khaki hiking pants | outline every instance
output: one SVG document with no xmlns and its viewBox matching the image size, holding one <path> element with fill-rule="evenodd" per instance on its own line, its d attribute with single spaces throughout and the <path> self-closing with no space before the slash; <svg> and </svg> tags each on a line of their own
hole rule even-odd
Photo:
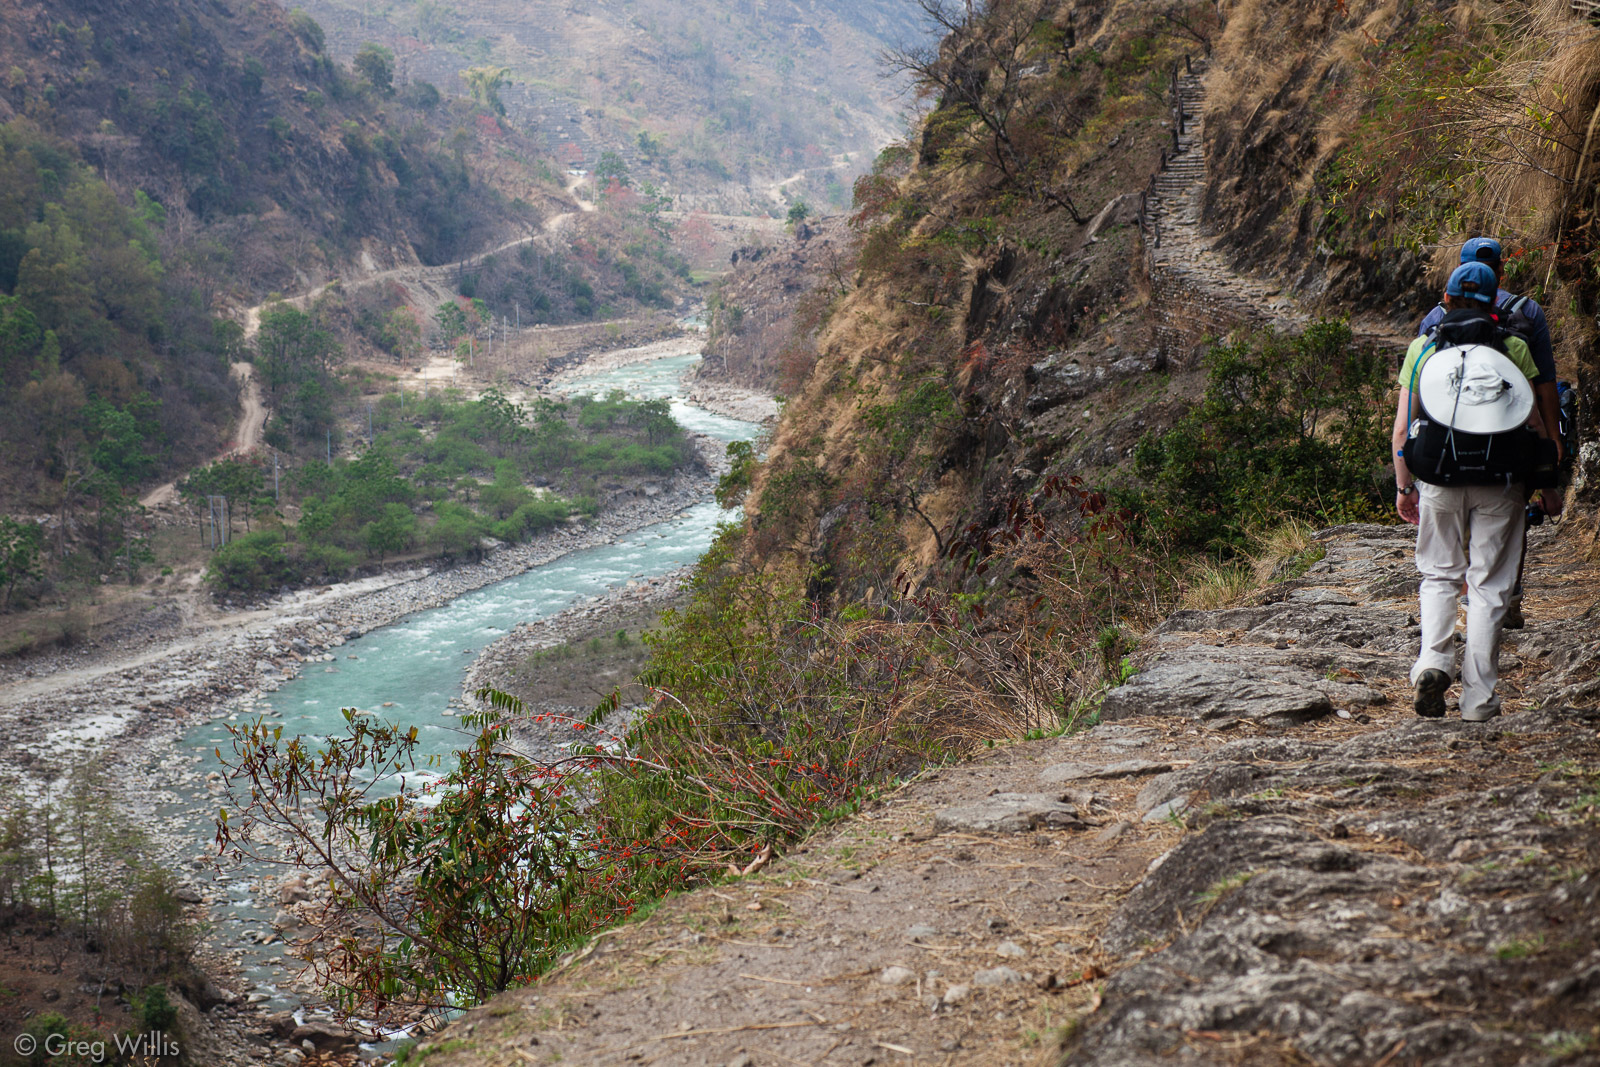
<svg viewBox="0 0 1600 1067">
<path fill-rule="evenodd" d="M 1461 660 L 1461 713 L 1464 720 L 1481 721 L 1498 715 L 1500 702 L 1495 693 L 1501 627 L 1518 572 L 1525 529 L 1524 516 L 1526 494 L 1520 484 L 1505 486 L 1440 487 L 1419 482 L 1419 523 L 1415 565 L 1423 576 L 1419 592 L 1422 649 L 1410 675 L 1413 685 L 1427 669 L 1439 669 L 1455 677 L 1454 636 L 1460 588 L 1465 578 L 1468 594 L 1466 645 Z"/>
</svg>

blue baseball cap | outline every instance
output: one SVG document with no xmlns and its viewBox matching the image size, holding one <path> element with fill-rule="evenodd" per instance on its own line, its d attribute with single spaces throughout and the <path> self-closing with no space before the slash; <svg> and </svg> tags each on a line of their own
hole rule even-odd
<svg viewBox="0 0 1600 1067">
<path fill-rule="evenodd" d="M 1488 264 L 1480 261 L 1466 262 L 1457 267 L 1450 276 L 1445 291 L 1448 296 L 1471 296 L 1485 303 L 1493 303 L 1497 294 L 1497 281 L 1495 272 Z"/>
<path fill-rule="evenodd" d="M 1474 237 L 1463 244 L 1460 253 L 1460 263 L 1481 262 L 1497 266 L 1502 260 L 1502 246 L 1496 239 L 1488 237 Z"/>
</svg>

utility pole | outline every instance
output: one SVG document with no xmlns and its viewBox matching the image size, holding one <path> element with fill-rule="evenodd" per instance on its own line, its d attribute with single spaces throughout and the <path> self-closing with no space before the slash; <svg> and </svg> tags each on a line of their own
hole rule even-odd
<svg viewBox="0 0 1600 1067">
<path fill-rule="evenodd" d="M 514 302 L 516 317 L 517 330 L 520 332 L 520 302 Z"/>
<path fill-rule="evenodd" d="M 227 497 L 220 495 L 208 495 L 208 519 L 211 531 L 210 548 L 214 551 L 227 543 L 230 526 L 228 519 Z"/>
<path fill-rule="evenodd" d="M 279 456 L 274 448 L 273 455 L 274 492 L 275 504 L 279 502 L 280 498 L 279 491 Z"/>
</svg>

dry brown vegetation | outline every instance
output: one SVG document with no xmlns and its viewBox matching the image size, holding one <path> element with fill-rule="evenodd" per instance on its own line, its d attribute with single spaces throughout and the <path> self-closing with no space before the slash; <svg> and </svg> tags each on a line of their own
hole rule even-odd
<svg viewBox="0 0 1600 1067">
<path fill-rule="evenodd" d="M 791 399 L 751 502 L 753 545 L 758 553 L 799 550 L 830 561 L 837 589 L 850 596 L 889 585 L 899 567 L 925 574 L 957 526 L 992 519 L 1015 489 L 1009 473 L 1021 465 L 1037 475 L 1054 459 L 1062 438 L 1038 439 L 1024 432 L 1028 368 L 1052 351 L 1104 337 L 1141 352 L 1140 272 L 1130 271 L 1128 254 L 1138 245 L 1127 228 L 1112 229 L 1087 246 L 1083 223 L 1119 194 L 1137 193 L 1155 167 L 1167 133 L 1158 123 L 1171 66 L 1197 45 L 1168 15 L 1205 22 L 1201 8 L 1153 9 L 1130 3 L 1068 6 L 1031 1 L 982 9 L 967 30 L 938 48 L 901 53 L 898 65 L 920 77 L 934 107 L 916 143 L 891 148 L 857 187 L 854 224 L 862 238 L 854 291 L 836 296 L 815 341 L 816 367 Z M 955 24 L 965 20 L 957 6 L 928 3 L 927 11 Z M 984 36 L 994 19 L 1005 24 L 1000 38 Z"/>
<path fill-rule="evenodd" d="M 1382 307 L 1408 319 L 1431 305 L 1462 239 L 1481 232 L 1499 236 L 1509 249 L 1506 287 L 1537 297 L 1549 312 L 1563 375 L 1585 375 L 1593 365 L 1595 287 L 1597 155 L 1600 150 L 1600 28 L 1586 7 L 1557 0 L 1415 4 L 1381 0 L 1310 6 L 1266 0 L 1244 0 L 1227 6 L 1208 86 L 1208 140 L 1214 175 L 1207 192 L 1207 214 L 1238 263 L 1289 274 L 1333 307 Z"/>
</svg>

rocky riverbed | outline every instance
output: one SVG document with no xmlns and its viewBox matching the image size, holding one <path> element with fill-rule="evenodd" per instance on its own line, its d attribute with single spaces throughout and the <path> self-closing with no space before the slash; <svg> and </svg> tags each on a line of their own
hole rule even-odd
<svg viewBox="0 0 1600 1067">
<path fill-rule="evenodd" d="M 707 380 L 695 380 L 686 399 L 690 403 L 715 413 L 763 425 L 775 425 L 779 412 L 778 403 L 771 395 L 731 384 Z"/>
<path fill-rule="evenodd" d="M 593 522 L 566 525 L 521 545 L 498 547 L 479 563 L 402 570 L 342 585 L 297 591 L 244 607 L 225 602 L 213 616 L 174 635 L 151 635 L 140 646 L 59 652 L 10 666 L 0 680 L 0 775 L 35 781 L 54 776 L 113 747 L 124 759 L 129 745 L 150 737 L 159 745 L 187 724 L 255 691 L 272 691 L 316 662 L 331 662 L 334 649 L 370 630 L 575 551 L 607 543 L 628 532 L 669 518 L 706 497 L 725 461 L 721 442 L 696 436 L 702 466 L 639 488 L 626 498 L 617 499 Z"/>
<path fill-rule="evenodd" d="M 149 831 L 180 875 L 180 897 L 215 931 L 198 955 L 202 967 L 214 979 L 181 1004 L 192 1046 L 207 1064 L 286 1063 L 358 1052 L 340 1029 L 303 1016 L 286 1028 L 281 1017 L 264 1022 L 256 1006 L 269 999 L 256 978 L 243 979 L 244 943 L 268 946 L 294 938 L 298 903 L 265 871 L 248 876 L 216 868 L 214 855 L 199 847 L 192 804 L 223 785 L 206 760 L 177 742 L 189 727 L 213 717 L 237 719 L 260 711 L 260 698 L 299 674 L 331 663 L 339 646 L 371 630 L 571 553 L 614 542 L 633 530 L 672 518 L 705 499 L 725 461 L 722 443 L 696 435 L 701 461 L 694 469 L 615 493 L 598 520 L 565 526 L 523 545 L 495 547 L 481 562 L 450 567 L 404 568 L 342 585 L 297 591 L 251 604 L 225 601 L 179 612 L 94 648 L 68 650 L 9 664 L 0 680 L 0 778 L 35 793 L 87 761 L 102 759 L 125 818 Z M 274 972 L 265 990 L 290 988 L 298 965 L 274 949 L 248 954 L 258 968 L 264 959 Z M 243 919 L 230 907 L 243 900 L 259 902 Z M 592 603 L 574 609 L 578 615 L 594 612 Z"/>
</svg>

